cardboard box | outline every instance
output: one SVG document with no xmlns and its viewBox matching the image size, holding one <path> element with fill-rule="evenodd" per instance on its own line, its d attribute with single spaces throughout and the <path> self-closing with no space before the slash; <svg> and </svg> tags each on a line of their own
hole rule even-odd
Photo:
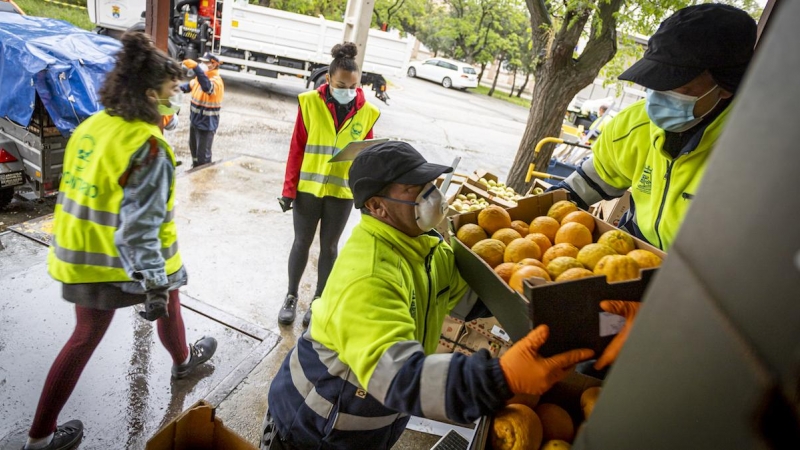
<svg viewBox="0 0 800 450">
<path fill-rule="evenodd" d="M 216 417 L 214 408 L 204 400 L 200 400 L 166 425 L 147 441 L 146 450 L 259 450 L 255 446 L 231 430 L 223 424 L 222 420 Z"/>
<path fill-rule="evenodd" d="M 535 178 L 531 186 L 527 192 L 526 191 L 525 197 L 536 195 L 532 192 L 537 188 L 541 188 L 544 192 L 553 185 L 539 178 Z"/>
<path fill-rule="evenodd" d="M 447 315 L 444 320 L 441 331 L 439 342 L 436 353 L 453 353 L 456 344 L 463 334 L 465 329 L 465 323 L 461 320 Z"/>
<path fill-rule="evenodd" d="M 602 276 L 588 278 L 561 283 L 551 283 L 529 287 L 531 297 L 553 298 L 547 292 L 552 289 L 558 292 L 566 288 L 559 286 L 569 284 L 568 292 L 576 298 L 557 298 L 550 306 L 558 308 L 565 317 L 577 314 L 571 307 L 586 307 L 591 303 L 594 307 L 580 314 L 598 316 L 594 320 L 580 329 L 551 330 L 551 336 L 542 352 L 551 351 L 576 342 L 572 339 L 561 342 L 561 338 L 573 335 L 579 337 L 596 336 L 588 344 L 596 351 L 602 351 L 614 335 L 601 336 L 600 329 L 590 328 L 599 325 L 600 317 L 599 301 L 610 298 L 639 300 L 651 277 L 643 275 L 642 279 L 620 284 L 625 286 L 609 285 Z M 485 262 L 456 238 L 450 239 L 461 275 L 477 293 L 514 342 L 525 336 L 536 324 L 543 323 L 531 308 L 536 306 L 524 296 L 511 289 Z M 539 216 L 546 215 L 547 211 L 555 202 L 568 199 L 566 191 L 559 190 L 522 199 L 517 207 L 508 209 L 512 219 L 530 221 Z M 450 217 L 450 229 L 454 230 L 466 223 L 477 223 L 477 212 L 472 212 Z M 627 297 L 601 297 L 606 291 L 596 289 L 598 285 L 610 286 L 614 293 L 618 290 L 628 292 Z M 615 228 L 609 224 L 595 218 L 596 227 L 593 237 L 595 241 L 602 233 Z M 665 254 L 656 248 L 634 237 L 636 247 L 649 250 L 663 258 Z M 552 318 L 552 314 L 547 313 L 544 317 Z"/>
<path fill-rule="evenodd" d="M 608 201 L 604 200 L 592 205 L 589 210 L 592 215 L 607 223 L 617 226 L 624 213 L 630 209 L 630 191 L 626 191 L 622 197 Z"/>
<path fill-rule="evenodd" d="M 456 343 L 456 351 L 467 354 L 471 354 L 481 349 L 486 349 L 494 357 L 499 357 L 509 349 L 513 343 L 508 335 L 502 328 L 496 318 L 489 317 L 466 322 L 463 333 Z"/>
<path fill-rule="evenodd" d="M 482 192 L 491 203 L 508 208 L 516 206 L 516 202 L 507 200 L 488 192 L 487 187 L 480 183 L 479 180 L 483 178 L 497 182 L 501 181 L 496 175 L 484 170 L 478 169 L 473 174 L 469 175 L 465 181 L 465 184 L 472 188 L 474 188 L 475 192 Z"/>
</svg>

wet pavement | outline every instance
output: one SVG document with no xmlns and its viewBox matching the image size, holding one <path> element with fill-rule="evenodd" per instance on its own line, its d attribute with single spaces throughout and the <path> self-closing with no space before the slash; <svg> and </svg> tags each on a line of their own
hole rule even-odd
<svg viewBox="0 0 800 450">
<path fill-rule="evenodd" d="M 170 385 L 168 355 L 156 340 L 150 325 L 137 319 L 132 309 L 120 310 L 61 416 L 62 422 L 76 416 L 84 420 L 88 435 L 81 448 L 138 448 L 164 422 L 201 398 L 211 399 L 225 424 L 252 443 L 258 442 L 270 383 L 285 356 L 303 330 L 299 322 L 315 291 L 318 242 L 313 243 L 299 294 L 298 319 L 293 326 L 279 326 L 276 319 L 287 289 L 287 261 L 293 234 L 291 212 L 282 213 L 276 199 L 281 193 L 288 145 L 297 112 L 296 95 L 305 90 L 302 84 L 291 86 L 227 81 L 221 124 L 214 143 L 215 164 L 189 171 L 188 117 L 184 117 L 177 131 L 166 134 L 182 163 L 176 188 L 176 215 L 182 255 L 189 274 L 189 284 L 181 290 L 189 340 L 208 334 L 223 338 L 211 372 L 188 387 Z M 59 298 L 58 285 L 46 275 L 45 248 L 42 244 L 12 233 L 0 235 L 6 250 L 0 250 L 0 437 L 29 424 L 47 370 L 75 324 L 72 306 Z M 389 106 L 376 102 L 383 114 L 376 128 L 376 137 L 404 138 L 431 161 L 449 164 L 456 155 L 463 158 L 459 173 L 482 168 L 504 177 L 511 165 L 528 112 L 523 108 L 466 92 L 447 90 L 431 82 L 397 79 Z M 395 449 L 429 449 L 439 437 L 408 430 Z M 359 216 L 354 209 L 339 245 L 344 244 Z M 415 428 L 429 432 L 435 428 L 429 423 L 416 421 Z M 0 214 L 0 222 L 7 222 L 8 214 Z M 46 229 L 46 221 L 33 228 Z M 16 229 L 31 228 L 26 222 Z"/>
</svg>

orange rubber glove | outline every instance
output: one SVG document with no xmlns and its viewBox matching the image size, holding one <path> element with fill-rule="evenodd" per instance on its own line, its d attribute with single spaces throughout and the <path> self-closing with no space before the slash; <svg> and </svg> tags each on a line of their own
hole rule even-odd
<svg viewBox="0 0 800 450">
<path fill-rule="evenodd" d="M 625 323 L 622 329 L 614 338 L 594 365 L 595 370 L 602 369 L 614 362 L 623 346 L 633 325 L 634 319 L 640 307 L 641 303 L 637 302 L 614 300 L 605 300 L 600 303 L 600 308 L 607 312 L 625 317 Z"/>
<path fill-rule="evenodd" d="M 540 325 L 533 330 L 524 338 L 516 343 L 500 358 L 499 362 L 511 391 L 515 394 L 528 394 L 541 395 L 556 383 L 566 377 L 576 363 L 593 357 L 594 351 L 587 349 L 576 349 L 546 358 L 539 355 L 538 350 L 546 341 L 549 335 L 549 328 L 545 325 Z"/>
<path fill-rule="evenodd" d="M 199 64 L 195 61 L 190 59 L 185 59 L 187 60 L 183 60 L 182 63 L 187 69 L 194 69 Z"/>
</svg>

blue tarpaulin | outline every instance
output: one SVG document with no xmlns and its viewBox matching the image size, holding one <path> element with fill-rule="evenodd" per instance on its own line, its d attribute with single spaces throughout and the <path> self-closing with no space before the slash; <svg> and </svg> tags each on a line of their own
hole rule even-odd
<svg viewBox="0 0 800 450">
<path fill-rule="evenodd" d="M 34 110 L 35 94 L 38 93 L 47 111 L 61 134 L 68 138 L 79 123 L 102 108 L 99 99 L 99 91 L 107 74 L 114 66 L 116 53 L 122 48 L 118 40 L 83 30 L 63 21 L 8 13 L 0 13 L 0 115 L 24 126 L 29 124 Z"/>
</svg>

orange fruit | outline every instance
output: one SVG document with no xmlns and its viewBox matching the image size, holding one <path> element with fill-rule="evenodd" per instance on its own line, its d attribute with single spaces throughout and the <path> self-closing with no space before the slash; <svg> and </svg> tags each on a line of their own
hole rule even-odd
<svg viewBox="0 0 800 450">
<path fill-rule="evenodd" d="M 469 248 L 472 248 L 478 241 L 489 238 L 486 233 L 479 225 L 469 223 L 460 227 L 457 232 L 456 236 L 463 244 Z"/>
<path fill-rule="evenodd" d="M 546 269 L 546 267 L 540 260 L 532 258 L 525 258 L 517 263 L 516 266 L 515 271 L 522 267 L 522 266 L 529 265 L 533 265 L 539 267 L 543 269 Z"/>
<path fill-rule="evenodd" d="M 503 258 L 506 246 L 501 241 L 494 239 L 484 239 L 475 244 L 472 248 L 472 251 L 476 253 L 480 257 L 491 267 L 494 268 L 503 262 Z"/>
<path fill-rule="evenodd" d="M 531 233 L 524 237 L 537 243 L 542 253 L 546 252 L 552 245 L 552 243 L 549 238 L 545 235 L 537 232 L 538 233 Z"/>
<path fill-rule="evenodd" d="M 513 274 L 508 284 L 513 289 L 522 294 L 523 292 L 523 280 L 533 277 L 543 278 L 547 281 L 552 281 L 546 270 L 534 265 L 525 265 L 525 266 L 518 268 Z"/>
<path fill-rule="evenodd" d="M 525 237 L 529 232 L 529 225 L 527 222 L 520 220 L 515 220 L 511 222 L 511 228 L 518 232 L 522 237 Z"/>
<path fill-rule="evenodd" d="M 619 255 L 625 255 L 636 248 L 633 238 L 628 234 L 618 229 L 614 229 L 603 233 L 597 241 L 597 243 L 607 245 L 616 251 Z"/>
<path fill-rule="evenodd" d="M 543 433 L 542 423 L 535 412 L 530 408 L 521 404 L 506 405 L 494 415 L 490 434 L 491 448 L 495 450 L 517 450 L 538 449 L 542 443 Z"/>
<path fill-rule="evenodd" d="M 595 228 L 595 220 L 592 215 L 585 211 L 578 210 L 568 213 L 560 222 L 562 226 L 567 223 L 573 222 L 582 224 L 582 225 L 586 226 L 589 231 L 593 232 Z"/>
<path fill-rule="evenodd" d="M 541 261 L 546 265 L 551 261 L 556 258 L 562 256 L 567 256 L 571 257 L 576 258 L 579 252 L 578 248 L 572 244 L 568 243 L 564 243 L 560 244 L 557 244 L 549 248 L 544 254 Z"/>
<path fill-rule="evenodd" d="M 618 253 L 610 247 L 604 244 L 592 243 L 594 244 L 589 244 L 581 248 L 577 256 L 577 260 L 589 270 L 593 270 L 597 263 L 602 257 L 610 255 L 615 255 Z"/>
<path fill-rule="evenodd" d="M 550 261 L 547 265 L 547 271 L 551 278 L 554 279 L 558 278 L 562 273 L 569 269 L 578 268 L 584 268 L 584 266 L 576 259 L 572 257 L 558 257 Z"/>
<path fill-rule="evenodd" d="M 552 242 L 554 241 L 556 233 L 560 227 L 560 223 L 556 219 L 545 216 L 541 216 L 535 218 L 531 223 L 529 229 L 529 233 L 539 233 L 543 234 Z"/>
<path fill-rule="evenodd" d="M 637 262 L 632 258 L 625 255 L 609 255 L 600 259 L 594 269 L 594 273 L 600 275 L 605 275 L 608 282 L 617 282 L 630 280 L 639 278 L 639 272 L 640 268 Z"/>
<path fill-rule="evenodd" d="M 550 207 L 548 211 L 547 216 L 553 218 L 560 224 L 563 218 L 568 214 L 579 210 L 576 204 L 569 201 L 563 200 L 555 203 Z"/>
<path fill-rule="evenodd" d="M 572 445 L 567 442 L 562 440 L 550 440 L 545 442 L 539 450 L 570 450 Z"/>
<path fill-rule="evenodd" d="M 542 423 L 543 431 L 543 437 L 545 441 L 554 440 L 561 440 L 571 442 L 574 437 L 574 425 L 568 412 L 561 407 L 551 403 L 541 403 L 534 410 L 539 417 Z"/>
<path fill-rule="evenodd" d="M 521 404 L 527 406 L 533 410 L 537 406 L 540 399 L 539 395 L 520 393 L 521 394 L 516 394 L 510 399 L 506 403 L 507 405 L 514 404 Z"/>
<path fill-rule="evenodd" d="M 508 283 L 510 279 L 516 268 L 516 264 L 511 262 L 504 262 L 495 267 L 494 270 L 497 275 L 507 283 Z"/>
<path fill-rule="evenodd" d="M 496 205 L 489 205 L 489 206 L 481 210 L 478 216 L 478 225 L 482 227 L 488 234 L 493 234 L 497 231 L 503 228 L 511 228 L 511 219 L 509 213 L 501 207 Z"/>
<path fill-rule="evenodd" d="M 658 256 L 651 252 L 647 250 L 641 249 L 631 250 L 627 255 L 637 261 L 641 269 L 652 268 L 658 267 L 662 264 L 662 259 Z"/>
<path fill-rule="evenodd" d="M 556 279 L 555 281 L 558 282 L 574 280 L 594 276 L 593 272 L 584 268 L 570 268 L 561 273 Z"/>
<path fill-rule="evenodd" d="M 585 390 L 582 394 L 580 398 L 580 405 L 584 414 L 584 418 L 588 419 L 601 392 L 601 387 L 592 387 Z"/>
<path fill-rule="evenodd" d="M 491 238 L 496 239 L 501 241 L 507 245 L 513 240 L 518 239 L 522 237 L 518 232 L 511 228 L 503 228 L 492 234 Z"/>
<path fill-rule="evenodd" d="M 574 245 L 579 249 L 587 245 L 592 243 L 592 235 L 590 230 L 585 226 L 576 222 L 567 222 L 559 228 L 554 242 L 555 244 L 566 243 L 570 243 Z"/>
<path fill-rule="evenodd" d="M 523 238 L 518 238 L 508 244 L 504 253 L 504 262 L 511 262 L 516 263 L 524 259 L 529 258 L 539 259 L 541 256 L 541 251 L 536 243 Z"/>
</svg>

